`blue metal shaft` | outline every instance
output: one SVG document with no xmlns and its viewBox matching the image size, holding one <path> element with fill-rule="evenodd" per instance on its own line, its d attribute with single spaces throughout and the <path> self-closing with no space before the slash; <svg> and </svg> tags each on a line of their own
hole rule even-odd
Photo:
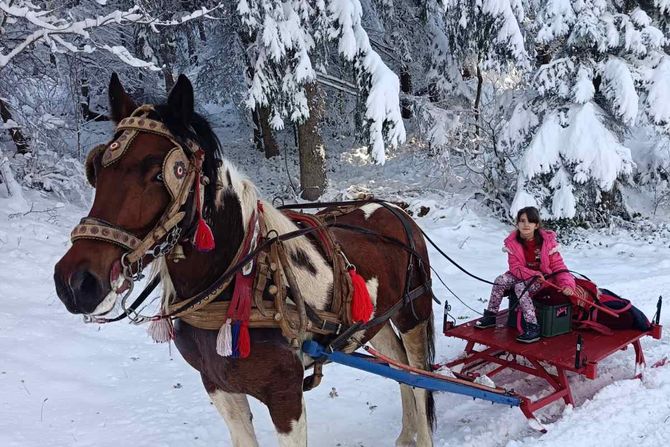
<svg viewBox="0 0 670 447">
<path fill-rule="evenodd" d="M 488 391 L 462 383 L 451 381 L 447 378 L 441 379 L 416 374 L 392 368 L 387 364 L 379 364 L 360 356 L 338 352 L 329 352 L 316 342 L 312 341 L 305 341 L 302 346 L 302 351 L 314 358 L 326 358 L 332 362 L 341 364 L 382 376 L 410 386 L 430 390 L 454 393 L 512 406 L 517 406 L 521 405 L 521 400 L 516 396 Z"/>
</svg>

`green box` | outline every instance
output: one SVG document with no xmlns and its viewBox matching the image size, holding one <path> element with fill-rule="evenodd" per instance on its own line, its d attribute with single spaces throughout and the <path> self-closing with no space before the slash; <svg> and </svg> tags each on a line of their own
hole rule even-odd
<svg viewBox="0 0 670 447">
<path fill-rule="evenodd" d="M 572 305 L 568 302 L 562 302 L 558 303 L 550 301 L 544 302 L 540 300 L 534 300 L 536 310 L 536 314 L 541 330 L 541 337 L 551 337 L 567 333 L 571 331 L 572 309 Z"/>
<path fill-rule="evenodd" d="M 560 297 L 555 294 L 532 300 L 535 306 L 537 319 L 540 326 L 542 337 L 551 337 L 567 333 L 571 331 L 572 307 L 570 303 L 565 297 Z M 513 292 L 510 294 L 509 299 L 510 308 L 514 309 L 507 316 L 507 327 L 517 328 L 518 300 Z"/>
</svg>

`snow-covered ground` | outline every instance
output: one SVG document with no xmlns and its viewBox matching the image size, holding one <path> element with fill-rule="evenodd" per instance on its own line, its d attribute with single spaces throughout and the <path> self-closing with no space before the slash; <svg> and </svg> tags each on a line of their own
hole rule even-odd
<svg viewBox="0 0 670 447">
<path fill-rule="evenodd" d="M 0 209 L 0 243 L 3 255 L 0 267 L 0 446 L 192 446 L 229 445 L 228 431 L 201 387 L 198 374 L 182 360 L 174 348 L 153 344 L 142 328 L 120 323 L 106 326 L 84 325 L 79 318 L 68 314 L 57 298 L 52 283 L 53 265 L 68 247 L 68 232 L 85 211 L 70 204 L 49 212 L 8 218 L 8 211 Z M 670 366 L 646 370 L 643 380 L 634 380 L 634 357 L 631 350 L 619 353 L 602 363 L 599 379 L 592 381 L 572 377 L 578 406 L 572 410 L 558 402 L 539 414 L 549 430 L 545 435 L 531 431 L 519 410 L 448 394 L 437 395 L 436 446 L 546 445 L 658 446 L 670 440 Z M 321 386 L 307 394 L 309 437 L 311 446 L 392 446 L 400 426 L 400 403 L 396 383 L 337 365 L 329 365 Z M 667 242 L 643 243 L 623 234 L 591 236 L 591 244 L 562 249 L 570 267 L 586 273 L 598 282 L 631 299 L 649 315 L 654 313 L 656 300 L 670 285 L 670 249 Z M 419 221 L 439 245 L 467 268 L 489 279 L 505 269 L 505 258 L 499 247 L 508 228 L 494 219 L 483 218 L 454 199 L 454 207 L 445 202 Z M 489 287 L 466 277 L 433 252 L 432 263 L 452 289 L 472 308 L 482 309 Z M 252 401 L 256 431 L 261 445 L 277 445 L 273 427 L 264 406 Z M 649 365 L 670 354 L 670 337 L 665 335 L 661 341 L 643 340 Z M 454 357 L 463 349 L 463 342 L 437 335 L 437 361 Z M 497 383 L 533 394 L 541 388 L 524 377 L 500 376 Z M 474 314 L 437 284 L 436 295 L 449 300 L 458 319 L 474 318 Z M 55 203 L 38 197 L 32 192 L 26 196 L 39 212 Z M 442 307 L 434 305 L 438 328 L 442 317 Z M 667 310 L 662 322 L 670 323 Z"/>
<path fill-rule="evenodd" d="M 69 247 L 69 231 L 88 210 L 75 205 L 60 204 L 33 191 L 24 194 L 34 212 L 24 215 L 11 215 L 26 205 L 0 197 L 0 324 L 0 447 L 77 446 L 114 447 L 121 445 L 161 447 L 231 445 L 227 429 L 205 393 L 197 373 L 186 364 L 174 347 L 153 344 L 143 328 L 121 323 L 102 326 L 83 324 L 80 318 L 67 313 L 55 293 L 52 278 L 54 264 Z M 558 402 L 539 413 L 549 432 L 542 435 L 530 429 L 520 410 L 454 395 L 436 394 L 437 426 L 434 438 L 436 446 L 561 446 L 568 445 L 623 446 L 657 446 L 670 441 L 670 366 L 646 370 L 643 380 L 634 380 L 634 352 L 622 351 L 601 364 L 600 377 L 594 381 L 571 377 L 578 408 L 570 409 Z M 430 210 L 419 222 L 445 251 L 469 270 L 491 279 L 506 269 L 506 257 L 499 248 L 510 228 L 485 214 L 464 192 L 443 192 L 449 178 L 435 167 L 436 161 L 407 153 L 389 157 L 385 166 L 372 166 L 362 149 L 350 149 L 329 161 L 331 183 L 327 199 L 368 191 L 380 197 L 404 200 L 415 212 Z M 400 399 L 396 383 L 342 366 L 328 365 L 321 385 L 306 395 L 310 446 L 392 446 L 400 429 Z M 659 294 L 665 294 L 670 284 L 670 244 L 667 236 L 613 233 L 583 233 L 577 242 L 562 250 L 569 266 L 628 298 L 651 317 Z M 227 157 L 237 162 L 265 193 L 291 197 L 289 182 L 298 183 L 295 156 L 266 161 L 244 141 L 249 130 L 240 127 L 228 109 L 210 109 L 210 118 L 222 134 Z M 451 288 L 469 306 L 480 312 L 488 298 L 489 286 L 466 277 L 432 250 L 431 263 Z M 443 308 L 435 303 L 437 362 L 452 358 L 461 352 L 465 343 L 439 335 Z M 264 405 L 252 400 L 256 432 L 261 446 L 277 445 L 274 429 Z M 670 335 L 660 340 L 642 340 L 649 365 L 670 355 Z M 526 377 L 499 375 L 496 383 L 532 395 L 544 388 Z M 435 279 L 435 292 L 440 300 L 448 299 L 459 322 L 476 317 L 476 313 L 452 297 Z M 670 324 L 670 311 L 665 311 L 662 323 Z M 290 149 L 290 138 L 280 142 Z"/>
</svg>

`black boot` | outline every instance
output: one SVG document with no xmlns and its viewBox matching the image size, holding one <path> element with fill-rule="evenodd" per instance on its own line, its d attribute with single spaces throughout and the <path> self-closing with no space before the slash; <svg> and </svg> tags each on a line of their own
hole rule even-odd
<svg viewBox="0 0 670 447">
<path fill-rule="evenodd" d="M 540 328 L 538 324 L 527 323 L 525 332 L 517 337 L 516 340 L 523 343 L 532 343 L 540 340 L 540 332 L 541 334 Z"/>
<path fill-rule="evenodd" d="M 484 310 L 483 317 L 478 320 L 475 324 L 475 328 L 482 329 L 496 326 L 496 313 L 488 310 Z"/>
</svg>

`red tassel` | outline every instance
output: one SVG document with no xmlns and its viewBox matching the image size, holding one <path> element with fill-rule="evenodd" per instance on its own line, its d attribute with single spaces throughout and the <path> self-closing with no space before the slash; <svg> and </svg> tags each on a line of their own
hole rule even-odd
<svg viewBox="0 0 670 447">
<path fill-rule="evenodd" d="M 194 243 L 197 250 L 201 252 L 207 252 L 213 250 L 215 247 L 215 243 L 213 234 L 211 229 L 202 217 L 200 217 L 194 239 Z"/>
<path fill-rule="evenodd" d="M 195 192 L 197 204 L 197 210 L 199 218 L 194 240 L 195 248 L 201 252 L 207 252 L 213 250 L 215 247 L 215 243 L 213 233 L 210 227 L 202 217 L 202 206 L 200 200 L 200 188 L 201 180 L 199 175 L 195 182 L 196 184 L 196 190 Z"/>
<path fill-rule="evenodd" d="M 351 317 L 354 322 L 366 322 L 370 320 L 374 309 L 371 300 L 365 281 L 356 271 L 355 268 L 350 268 L 348 271 L 351 277 L 353 288 L 351 308 Z"/>
<path fill-rule="evenodd" d="M 242 321 L 239 333 L 238 346 L 239 358 L 247 358 L 250 353 L 250 336 L 248 328 L 248 321 Z"/>
</svg>

